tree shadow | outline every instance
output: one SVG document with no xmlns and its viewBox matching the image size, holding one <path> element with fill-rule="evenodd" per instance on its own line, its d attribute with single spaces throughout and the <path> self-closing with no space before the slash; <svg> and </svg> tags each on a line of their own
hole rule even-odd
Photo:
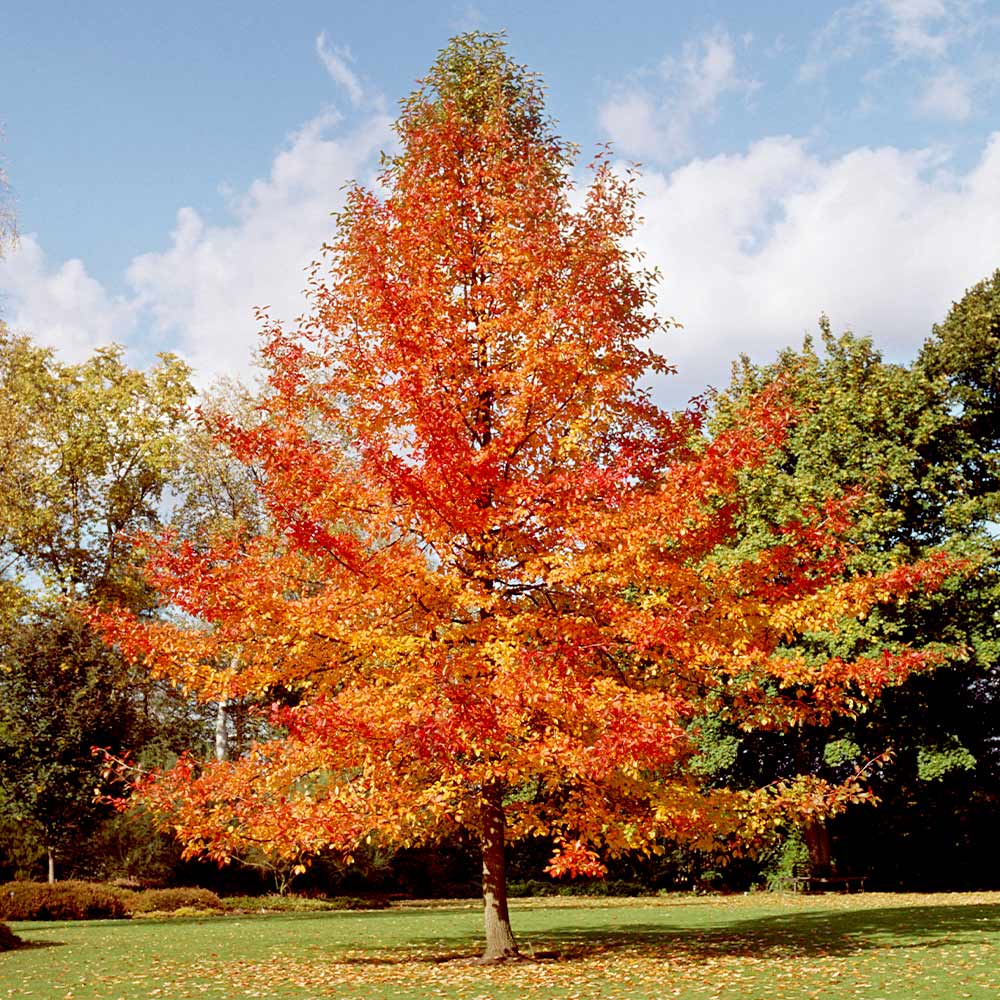
<svg viewBox="0 0 1000 1000">
<path fill-rule="evenodd" d="M 541 960 L 571 960 L 621 953 L 653 960 L 678 959 L 694 962 L 723 958 L 807 958 L 848 956 L 875 950 L 926 949 L 971 942 L 984 933 L 1000 934 L 1000 904 L 973 904 L 969 905 L 885 907 L 846 911 L 817 910 L 742 919 L 735 917 L 723 926 L 673 926 L 637 923 L 618 928 L 571 926 L 518 936 L 523 955 Z M 483 945 L 477 934 L 446 940 L 428 938 L 411 942 L 410 948 L 387 954 L 343 957 L 337 960 L 346 964 L 394 965 L 412 962 L 437 963 L 473 958 Z"/>
<path fill-rule="evenodd" d="M 983 933 L 1000 933 L 1000 904 L 888 907 L 843 912 L 818 910 L 736 920 L 720 928 L 664 927 L 638 923 L 618 930 L 567 927 L 539 936 L 538 945 L 558 951 L 563 958 L 582 957 L 611 952 L 635 952 L 649 958 L 687 958 L 693 960 L 727 957 L 757 958 L 845 956 L 867 951 L 906 948 L 934 948 L 973 940 Z"/>
<path fill-rule="evenodd" d="M 44 941 L 28 940 L 21 938 L 18 943 L 4 953 L 8 954 L 13 952 L 42 949 L 62 947 L 66 946 L 68 942 L 58 941 Z"/>
</svg>

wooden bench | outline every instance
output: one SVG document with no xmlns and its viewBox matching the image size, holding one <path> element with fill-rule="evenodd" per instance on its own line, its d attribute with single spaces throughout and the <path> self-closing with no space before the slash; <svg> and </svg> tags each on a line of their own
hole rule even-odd
<svg viewBox="0 0 1000 1000">
<path fill-rule="evenodd" d="M 776 888 L 780 891 L 807 894 L 834 891 L 847 893 L 856 892 L 864 892 L 867 875 L 833 875 L 821 876 L 813 875 L 807 866 L 795 866 L 791 875 L 784 877 L 777 881 Z"/>
</svg>

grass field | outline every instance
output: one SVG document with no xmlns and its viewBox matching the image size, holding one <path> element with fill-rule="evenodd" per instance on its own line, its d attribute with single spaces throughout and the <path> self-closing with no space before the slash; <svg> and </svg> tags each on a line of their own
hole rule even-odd
<svg viewBox="0 0 1000 1000">
<path fill-rule="evenodd" d="M 70 923 L 19 923 L 12 926 L 32 946 L 0 955 L 0 998 L 41 998 L 45 1000 L 161 1000 L 261 998 L 463 998 L 467 1000 L 623 998 L 725 998 L 729 1000 L 832 1000 L 861 997 L 871 1000 L 995 1000 L 1000 994 L 1000 893 L 951 895 L 757 896 L 618 900 L 526 900 L 513 903 L 513 919 L 523 950 L 557 952 L 559 957 L 499 967 L 481 967 L 462 961 L 479 951 L 480 910 L 474 904 L 396 908 L 388 911 Z"/>
</svg>

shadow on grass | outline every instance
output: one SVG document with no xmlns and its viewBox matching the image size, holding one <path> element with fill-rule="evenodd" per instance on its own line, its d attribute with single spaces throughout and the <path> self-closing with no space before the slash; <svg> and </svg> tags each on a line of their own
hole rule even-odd
<svg viewBox="0 0 1000 1000">
<path fill-rule="evenodd" d="M 21 951 L 44 949 L 62 947 L 66 946 L 67 942 L 57 941 L 40 941 L 20 939 L 18 944 L 11 948 L 6 953 Z"/>
<path fill-rule="evenodd" d="M 934 948 L 974 941 L 983 933 L 1000 935 L 1000 904 L 888 907 L 846 912 L 814 911 L 735 920 L 726 927 L 666 927 L 637 923 L 624 928 L 568 927 L 519 936 L 523 954 L 544 959 L 572 960 L 617 953 L 652 960 L 669 959 L 695 962 L 723 957 L 746 958 L 802 958 L 826 956 L 847 956 L 873 950 Z M 482 940 L 472 935 L 447 942 L 427 939 L 398 952 L 338 957 L 337 962 L 354 965 L 394 965 L 415 962 L 438 963 L 474 957 L 482 948 Z"/>
</svg>

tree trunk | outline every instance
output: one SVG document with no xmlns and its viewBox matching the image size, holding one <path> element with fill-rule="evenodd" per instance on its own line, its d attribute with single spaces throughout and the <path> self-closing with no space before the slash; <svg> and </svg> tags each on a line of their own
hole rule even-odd
<svg viewBox="0 0 1000 1000">
<path fill-rule="evenodd" d="M 502 787 L 496 783 L 491 783 L 484 790 L 482 821 L 483 887 L 486 947 L 482 957 L 482 962 L 499 962 L 520 957 L 511 928 L 508 909 L 505 863 L 505 818 L 502 800 Z"/>
<path fill-rule="evenodd" d="M 217 761 L 225 761 L 229 758 L 228 705 L 227 700 L 223 699 L 218 703 L 215 724 L 215 756 Z"/>
<path fill-rule="evenodd" d="M 46 848 L 48 867 L 48 883 L 52 884 L 56 882 L 55 873 L 55 857 L 54 850 L 51 846 Z"/>
<path fill-rule="evenodd" d="M 832 870 L 832 857 L 829 831 L 824 820 L 815 820 L 804 823 L 802 829 L 803 835 L 810 857 L 811 874 L 818 877 L 825 877 L 830 875 Z"/>
</svg>

